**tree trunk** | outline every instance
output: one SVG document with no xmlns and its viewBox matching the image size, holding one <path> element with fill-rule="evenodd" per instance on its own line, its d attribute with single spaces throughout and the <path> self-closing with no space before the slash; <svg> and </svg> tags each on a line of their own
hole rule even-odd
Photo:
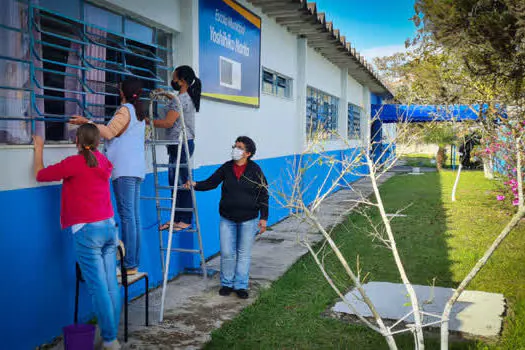
<svg viewBox="0 0 525 350">
<path fill-rule="evenodd" d="M 445 153 L 446 151 L 444 147 L 440 146 L 438 146 L 438 149 L 436 157 L 436 166 L 438 171 L 441 171 L 443 168 L 445 160 Z"/>
<path fill-rule="evenodd" d="M 451 198 L 452 202 L 455 202 L 456 200 L 456 193 L 460 177 L 462 168 L 462 164 L 460 162 L 459 167 L 457 173 L 456 179 L 453 188 Z"/>
<path fill-rule="evenodd" d="M 492 156 L 487 157 L 489 158 L 483 158 L 483 166 L 485 178 L 489 179 L 493 179 L 494 177 L 494 166 Z"/>
</svg>

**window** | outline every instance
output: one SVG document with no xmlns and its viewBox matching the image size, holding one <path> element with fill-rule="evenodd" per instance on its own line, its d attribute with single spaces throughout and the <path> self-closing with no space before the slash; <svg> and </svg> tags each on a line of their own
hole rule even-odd
<svg viewBox="0 0 525 350">
<path fill-rule="evenodd" d="M 286 77 L 263 68 L 262 84 L 263 88 L 263 92 L 269 94 L 280 97 L 287 98 L 292 98 L 292 79 Z"/>
<path fill-rule="evenodd" d="M 241 65 L 240 63 L 224 57 L 220 55 L 220 85 L 233 89 L 237 90 L 241 90 L 241 83 L 242 79 L 241 70 Z"/>
<path fill-rule="evenodd" d="M 119 104 L 118 83 L 129 77 L 142 79 L 145 93 L 157 87 L 166 88 L 169 84 L 170 35 L 158 29 L 149 27 L 120 15 L 78 0 L 41 0 L 38 7 L 34 1 L 6 0 L 6 11 L 0 14 L 0 42 L 4 43 L 0 49 L 0 72 L 8 72 L 13 74 L 0 74 L 0 143 L 30 143 L 32 133 L 44 136 L 49 141 L 74 141 L 75 127 L 66 123 L 70 115 L 81 114 L 100 122 L 109 121 Z M 76 9 L 84 9 L 76 15 Z"/>
<path fill-rule="evenodd" d="M 361 134 L 361 120 L 362 110 L 359 106 L 349 103 L 348 106 L 348 139 L 360 139 L 362 135 Z"/>
<path fill-rule="evenodd" d="M 306 116 L 307 120 L 306 125 L 306 131 L 309 138 L 314 134 L 318 132 L 325 132 L 328 134 L 332 134 L 337 131 L 338 117 L 338 111 L 339 99 L 314 88 L 308 86 L 307 91 L 307 97 Z"/>
</svg>

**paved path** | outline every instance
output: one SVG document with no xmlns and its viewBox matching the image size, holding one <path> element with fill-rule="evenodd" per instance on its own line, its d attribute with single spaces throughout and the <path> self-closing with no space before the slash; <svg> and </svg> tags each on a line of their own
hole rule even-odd
<svg viewBox="0 0 525 350">
<path fill-rule="evenodd" d="M 275 225 L 254 244 L 252 258 L 250 296 L 249 300 L 240 300 L 236 296 L 222 297 L 218 295 L 219 283 L 219 274 L 208 280 L 207 285 L 200 276 L 183 275 L 171 282 L 167 291 L 165 319 L 163 323 L 158 323 L 160 306 L 160 288 L 150 292 L 150 327 L 144 327 L 144 298 L 137 299 L 129 307 L 130 316 L 129 327 L 130 336 L 128 343 L 122 344 L 124 349 L 199 349 L 211 339 L 211 332 L 220 327 L 225 322 L 234 318 L 243 309 L 255 301 L 259 290 L 270 286 L 272 282 L 277 280 L 302 256 L 307 253 L 306 249 L 298 243 L 301 234 L 301 239 L 307 238 L 314 242 L 320 241 L 323 237 L 308 224 L 295 217 L 290 217 Z M 373 192 L 368 177 L 353 183 L 354 190 L 341 190 L 327 198 L 319 210 L 319 217 L 323 227 L 329 228 L 341 223 L 356 205 L 352 200 L 358 198 L 357 192 L 367 196 Z M 209 267 L 219 270 L 220 259 L 217 257 L 208 263 Z M 393 171 L 382 176 L 378 182 L 382 183 L 393 176 Z M 54 350 L 63 349 L 60 343 Z M 120 336 L 124 332 L 121 326 Z"/>
</svg>

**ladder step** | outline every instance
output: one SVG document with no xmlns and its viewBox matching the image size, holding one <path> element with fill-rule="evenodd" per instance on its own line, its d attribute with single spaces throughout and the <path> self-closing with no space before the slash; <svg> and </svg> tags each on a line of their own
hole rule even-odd
<svg viewBox="0 0 525 350">
<path fill-rule="evenodd" d="M 181 212 L 194 212 L 194 209 L 192 208 L 176 208 L 176 211 Z M 158 209 L 162 211 L 170 211 L 173 209 L 170 207 L 159 207 Z"/>
<path fill-rule="evenodd" d="M 153 167 L 162 168 L 176 168 L 177 166 L 176 164 L 165 164 L 159 163 L 155 164 L 154 162 Z M 186 163 L 181 163 L 179 166 L 181 168 L 188 168 L 188 164 Z"/>
<path fill-rule="evenodd" d="M 174 226 L 173 234 L 174 233 L 180 233 L 185 232 L 192 233 L 196 233 L 199 232 L 195 229 L 184 229 L 176 231 Z M 164 231 L 168 232 L 169 230 L 169 226 L 167 229 L 163 230 L 160 231 Z"/>
<path fill-rule="evenodd" d="M 190 249 L 177 248 L 173 248 L 169 250 L 173 252 L 189 253 L 194 254 L 199 254 L 201 253 L 200 250 Z M 162 248 L 162 251 L 166 251 L 169 249 L 165 248 Z"/>
<path fill-rule="evenodd" d="M 176 187 L 174 186 L 157 186 L 156 188 L 159 190 L 172 190 Z M 186 189 L 185 187 L 179 186 L 178 189 L 178 191 L 188 191 L 191 189 Z"/>
<path fill-rule="evenodd" d="M 170 201 L 173 199 L 170 197 L 141 197 L 141 200 L 153 200 L 166 201 Z"/>
<path fill-rule="evenodd" d="M 166 145 L 178 145 L 179 143 L 178 141 L 164 140 L 148 140 L 147 139 L 146 144 L 153 145 L 161 146 L 162 145 L 168 146 Z"/>
</svg>

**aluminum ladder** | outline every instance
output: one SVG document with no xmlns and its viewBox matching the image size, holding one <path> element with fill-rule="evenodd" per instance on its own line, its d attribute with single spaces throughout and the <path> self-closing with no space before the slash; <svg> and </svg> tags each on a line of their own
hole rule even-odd
<svg viewBox="0 0 525 350">
<path fill-rule="evenodd" d="M 149 108 L 149 114 L 152 119 L 154 115 L 153 110 L 159 102 L 163 103 L 167 103 L 173 98 L 179 107 L 180 119 L 182 126 L 182 131 L 177 141 L 159 140 L 158 130 L 150 122 L 151 134 L 149 140 L 152 156 L 152 164 L 154 179 L 155 197 L 142 197 L 142 199 L 149 200 L 154 200 L 156 203 L 157 221 L 159 224 L 159 238 L 161 265 L 163 272 L 163 278 L 161 302 L 160 317 L 160 322 L 164 321 L 163 320 L 166 294 L 168 284 L 169 272 L 169 268 L 172 252 L 195 254 L 199 254 L 201 262 L 201 266 L 203 278 L 207 281 L 207 270 L 197 206 L 195 190 L 190 186 L 193 208 L 177 208 L 177 194 L 179 190 L 184 191 L 189 191 L 183 187 L 178 186 L 181 167 L 188 167 L 189 181 L 193 181 L 193 176 L 189 156 L 186 165 L 181 163 L 182 146 L 188 156 L 189 152 L 188 140 L 184 118 L 183 109 L 179 98 L 177 95 L 161 90 L 154 90 L 150 96 L 151 100 Z M 195 225 L 180 232 L 188 232 L 196 234 L 198 238 L 199 249 L 188 249 L 173 247 L 172 245 L 174 229 L 173 223 L 176 211 L 180 211 L 193 212 L 194 216 Z M 157 146 L 167 146 L 169 145 L 183 145 L 178 148 L 176 164 L 162 164 L 157 162 Z M 174 167 L 175 173 L 174 186 L 159 185 L 159 169 L 169 169 Z M 164 233 L 160 229 L 162 222 L 162 212 L 170 211 L 167 247 L 164 246 Z M 172 197 L 161 197 L 160 190 L 172 190 Z M 171 202 L 171 206 L 163 206 L 162 203 Z"/>
</svg>

